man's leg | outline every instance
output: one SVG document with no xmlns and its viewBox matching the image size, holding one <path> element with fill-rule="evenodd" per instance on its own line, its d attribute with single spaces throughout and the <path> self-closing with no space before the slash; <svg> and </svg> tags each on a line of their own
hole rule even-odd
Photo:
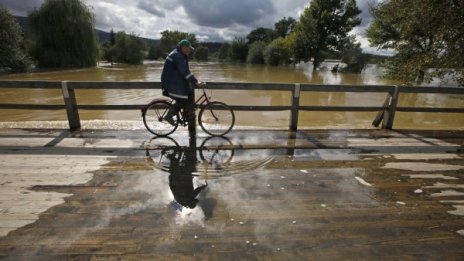
<svg viewBox="0 0 464 261">
<path fill-rule="evenodd" d="M 194 99 L 193 95 L 189 95 L 189 96 L 188 100 L 186 100 L 183 106 L 184 114 L 186 118 L 185 120 L 189 122 L 191 121 L 195 121 L 195 106 Z"/>
<path fill-rule="evenodd" d="M 174 120 L 173 118 L 180 110 L 182 108 L 186 105 L 184 105 L 186 101 L 187 100 L 182 100 L 178 99 L 180 100 L 175 100 L 175 103 L 172 104 L 164 118 L 166 121 L 173 125 L 174 125 L 175 118 Z"/>
</svg>

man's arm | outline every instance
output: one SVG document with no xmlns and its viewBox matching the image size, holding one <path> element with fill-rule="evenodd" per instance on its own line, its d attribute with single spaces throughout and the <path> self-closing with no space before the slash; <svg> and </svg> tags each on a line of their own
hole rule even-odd
<svg viewBox="0 0 464 261">
<path fill-rule="evenodd" d="M 190 71 L 185 60 L 180 53 L 179 55 L 175 55 L 174 60 L 176 66 L 183 77 L 188 81 L 193 84 L 196 84 L 198 81 L 195 77 Z"/>
</svg>

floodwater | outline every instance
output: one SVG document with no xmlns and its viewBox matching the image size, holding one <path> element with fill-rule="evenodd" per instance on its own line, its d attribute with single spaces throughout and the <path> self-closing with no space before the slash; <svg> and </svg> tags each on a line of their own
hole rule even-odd
<svg viewBox="0 0 464 261">
<path fill-rule="evenodd" d="M 289 66 L 274 67 L 258 65 L 203 63 L 191 62 L 191 69 L 199 80 L 209 82 L 243 82 L 288 83 L 342 84 L 357 85 L 390 85 L 398 83 L 381 78 L 382 69 L 374 65 L 370 65 L 360 74 L 333 73 L 329 70 L 313 71 L 310 64 L 300 64 L 295 67 Z M 23 74 L 0 75 L 0 80 L 105 81 L 159 81 L 163 62 L 149 62 L 141 66 L 116 65 L 102 64 L 95 68 Z M 299 127 L 310 128 L 370 128 L 377 112 L 300 112 Z M 152 98 L 161 97 L 160 90 L 76 90 L 78 104 L 147 104 Z M 464 129 L 464 115 L 449 113 L 405 113 L 397 112 L 393 128 L 448 129 Z M 311 92 L 302 94 L 301 105 L 364 106 L 382 106 L 387 94 Z M 214 99 L 233 105 L 289 105 L 291 98 L 289 92 L 267 91 L 240 91 L 208 91 Z M 0 103 L 63 104 L 61 90 L 0 89 Z M 288 126 L 290 113 L 286 111 L 277 112 L 236 112 L 236 126 L 284 128 Z M 416 107 L 423 106 L 432 107 L 463 108 L 464 98 L 457 95 L 423 94 L 412 94 L 410 95 L 400 95 L 399 106 Z M 7 126 L 6 122 L 38 121 L 45 122 L 67 120 L 65 110 L 52 111 L 10 110 L 0 110 L 0 122 Z M 80 110 L 80 120 L 141 121 L 139 111 L 102 111 Z M 330 69 L 336 62 L 323 64 L 323 67 Z"/>
</svg>

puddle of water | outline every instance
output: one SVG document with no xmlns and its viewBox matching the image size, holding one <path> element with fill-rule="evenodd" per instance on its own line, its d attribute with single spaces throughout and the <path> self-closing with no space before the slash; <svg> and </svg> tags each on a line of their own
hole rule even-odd
<svg viewBox="0 0 464 261">
<path fill-rule="evenodd" d="M 460 192 L 455 190 L 445 190 L 438 193 L 432 193 L 431 196 L 434 197 L 441 197 L 458 196 L 464 196 L 464 192 Z"/>
<path fill-rule="evenodd" d="M 447 211 L 447 213 L 454 215 L 464 216 L 464 205 L 453 205 L 454 209 L 455 207 L 456 209 L 457 210 Z"/>
<path fill-rule="evenodd" d="M 432 186 L 425 186 L 422 188 L 451 188 L 460 189 L 464 189 L 464 184 L 448 184 L 437 182 L 439 183 L 436 183 Z"/>
<path fill-rule="evenodd" d="M 368 187 L 372 187 L 372 184 L 371 184 L 367 182 L 363 179 L 359 177 L 355 177 L 356 180 L 361 184 Z"/>
<path fill-rule="evenodd" d="M 458 180 L 458 178 L 450 176 L 448 176 L 441 174 L 413 174 L 409 175 L 404 175 L 402 176 L 407 176 L 414 179 L 435 179 L 452 180 Z"/>
<path fill-rule="evenodd" d="M 399 160 L 432 160 L 437 159 L 441 160 L 448 159 L 461 159 L 460 155 L 454 154 L 448 154 L 450 153 L 444 154 L 438 154 L 428 153 L 430 154 L 422 153 L 407 153 L 403 154 L 391 154 L 393 157 Z"/>
<path fill-rule="evenodd" d="M 419 171 L 442 171 L 455 170 L 459 170 L 464 168 L 464 166 L 457 165 L 439 164 L 430 163 L 418 162 L 387 162 L 383 168 L 398 169 L 404 170 Z"/>
</svg>

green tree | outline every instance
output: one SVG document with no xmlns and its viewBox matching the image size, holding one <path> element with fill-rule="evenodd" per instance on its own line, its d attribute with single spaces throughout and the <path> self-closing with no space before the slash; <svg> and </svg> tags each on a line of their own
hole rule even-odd
<svg viewBox="0 0 464 261">
<path fill-rule="evenodd" d="M 31 64 L 31 61 L 24 47 L 25 43 L 23 34 L 20 26 L 12 15 L 4 8 L 0 6 L 0 39 L 2 39 L 0 42 L 0 69 L 7 69 L 15 71 L 26 71 Z"/>
<path fill-rule="evenodd" d="M 231 45 L 229 52 L 229 56 L 231 61 L 234 62 L 246 62 L 247 57 L 248 53 L 248 46 L 244 38 L 235 38 Z"/>
<path fill-rule="evenodd" d="M 273 41 L 267 46 L 266 47 L 264 51 L 264 59 L 266 63 L 266 64 L 271 65 L 290 64 L 291 52 L 292 54 L 290 46 L 288 46 L 288 43 L 284 38 L 281 37 L 277 38 Z"/>
<path fill-rule="evenodd" d="M 288 36 L 294 29 L 297 23 L 295 19 L 291 17 L 286 18 L 285 16 L 284 18 L 280 20 L 274 24 L 275 29 L 274 30 L 276 37 L 280 37 L 284 38 Z"/>
<path fill-rule="evenodd" d="M 394 50 L 396 54 L 387 64 L 388 71 L 387 76 L 398 79 L 405 83 L 420 82 L 424 80 L 430 80 L 435 76 L 443 77 L 451 72 L 463 86 L 464 82 L 464 68 L 464 18 L 462 14 L 464 7 L 464 1 L 446 0 L 441 1 L 427 0 L 407 1 L 392 0 L 379 3 L 370 10 L 374 20 L 366 32 L 371 45 L 384 49 Z M 432 73 L 426 74 L 429 68 L 433 68 Z"/>
<path fill-rule="evenodd" d="M 184 39 L 188 39 L 194 48 L 198 43 L 195 34 L 190 34 L 186 32 L 174 31 L 164 30 L 166 31 L 161 32 L 160 47 L 164 55 L 166 55 L 174 49 L 180 40 Z"/>
<path fill-rule="evenodd" d="M 230 48 L 230 44 L 228 43 L 223 43 L 220 48 L 218 52 L 218 60 L 221 61 L 227 61 L 229 58 Z"/>
<path fill-rule="evenodd" d="M 115 61 L 116 53 L 116 47 L 115 49 L 116 42 L 114 30 L 112 29 L 110 32 L 110 39 L 102 44 L 103 59 L 111 63 L 112 63 Z"/>
<path fill-rule="evenodd" d="M 193 55 L 194 59 L 201 61 L 205 61 L 208 60 L 209 51 L 207 47 L 205 46 L 197 46 L 199 47 L 195 48 Z"/>
<path fill-rule="evenodd" d="M 132 34 L 128 35 L 123 32 L 118 32 L 115 37 L 116 39 L 115 52 L 116 62 L 131 64 L 142 64 L 145 56 L 145 49 L 146 49 L 144 41 L 140 38 Z"/>
<path fill-rule="evenodd" d="M 298 22 L 295 28 L 297 34 L 295 44 L 295 57 L 297 61 L 302 60 L 307 61 L 313 58 L 313 70 L 317 69 L 320 64 L 324 59 L 324 53 L 331 51 L 340 50 L 348 34 L 353 28 L 361 23 L 361 19 L 357 17 L 361 12 L 358 8 L 355 0 L 312 0 L 309 7 L 305 9 Z"/>
<path fill-rule="evenodd" d="M 259 28 L 252 30 L 246 37 L 248 40 L 248 44 L 251 44 L 256 41 L 262 41 L 268 43 L 272 41 L 275 37 L 275 34 L 273 30 L 268 28 L 259 27 Z"/>
<path fill-rule="evenodd" d="M 147 58 L 151 60 L 155 60 L 163 57 L 163 54 L 159 45 L 160 44 L 152 44 L 149 48 L 148 54 Z"/>
<path fill-rule="evenodd" d="M 38 67 L 73 68 L 78 68 L 95 66 L 98 54 L 98 47 L 94 25 L 94 16 L 89 9 L 79 0 L 46 0 L 44 4 L 37 10 L 31 13 L 30 17 L 31 26 L 35 35 L 36 47 L 34 51 L 34 56 L 38 63 Z"/>
<path fill-rule="evenodd" d="M 247 63 L 254 64 L 264 64 L 264 50 L 266 47 L 266 43 L 263 41 L 254 41 L 249 47 L 249 49 L 247 59 Z"/>
</svg>

